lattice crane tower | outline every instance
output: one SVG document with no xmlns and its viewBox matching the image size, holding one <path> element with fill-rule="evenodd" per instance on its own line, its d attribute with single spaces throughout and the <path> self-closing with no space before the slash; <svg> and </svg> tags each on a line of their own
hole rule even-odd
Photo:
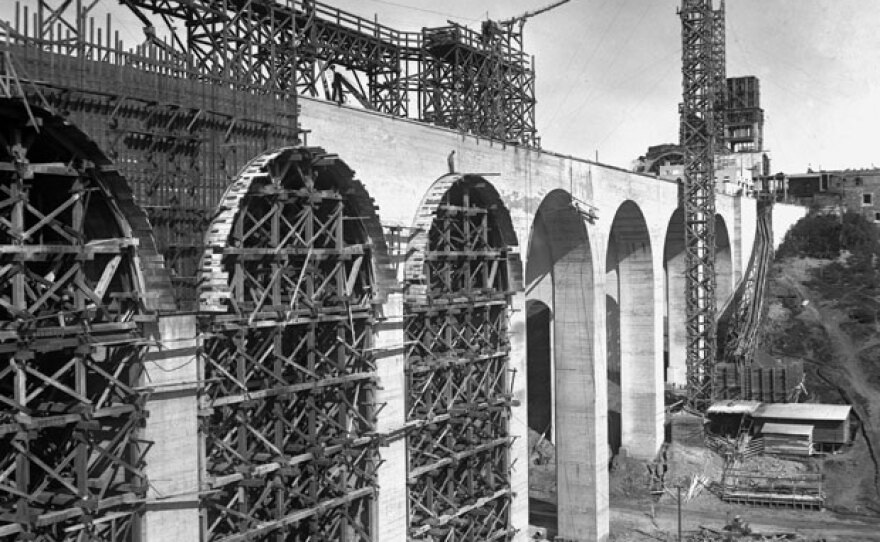
<svg viewBox="0 0 880 542">
<path fill-rule="evenodd" d="M 715 249 L 715 221 L 714 158 L 717 148 L 723 147 L 723 114 L 726 79 L 724 37 L 724 1 L 716 10 L 712 0 L 683 0 L 679 13 L 682 23 L 683 99 L 680 109 L 680 142 L 685 155 L 684 196 L 686 268 L 686 351 L 688 405 L 702 411 L 712 399 L 712 372 L 715 361 L 716 348 Z"/>
</svg>

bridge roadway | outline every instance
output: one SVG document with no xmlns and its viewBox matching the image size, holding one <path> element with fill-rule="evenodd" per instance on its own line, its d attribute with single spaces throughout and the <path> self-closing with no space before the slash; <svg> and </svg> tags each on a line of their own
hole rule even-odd
<svg viewBox="0 0 880 542">
<path fill-rule="evenodd" d="M 377 254 L 387 241 L 395 277 L 384 288 L 380 322 L 375 328 L 378 385 L 373 402 L 380 405 L 375 428 L 384 438 L 371 528 L 375 540 L 402 541 L 420 525 L 412 525 L 414 479 L 408 471 L 407 448 L 432 426 L 414 422 L 404 332 L 408 282 L 421 280 L 414 254 L 430 260 L 430 250 L 405 243 L 431 227 L 456 186 L 468 186 L 509 249 L 506 253 L 508 315 L 505 369 L 510 387 L 507 458 L 508 510 L 502 513 L 515 540 L 525 540 L 528 518 L 528 425 L 550 428 L 557 448 L 559 534 L 571 540 L 607 540 L 609 533 L 608 489 L 608 443 L 639 459 L 652 459 L 663 441 L 663 381 L 684 382 L 683 234 L 678 184 L 584 159 L 509 145 L 356 108 L 301 97 L 300 125 L 307 130 L 307 145 L 324 147 L 355 171 L 387 234 L 382 244 L 371 236 Z M 171 280 L 194 275 L 163 216 L 170 204 L 189 201 L 192 208 L 218 206 L 224 190 L 244 163 L 270 148 L 294 144 L 288 106 L 281 100 L 190 79 L 177 79 L 159 67 L 147 70 L 125 57 L 99 62 L 23 47 L 7 47 L 20 75 L 36 83 L 24 90 L 33 108 L 47 106 L 90 139 L 127 179 L 150 219 Z M 206 404 L 200 382 L 206 362 L 190 363 L 196 345 L 203 345 L 195 312 L 161 306 L 152 335 L 162 343 L 144 361 L 153 391 L 143 437 L 152 442 L 144 463 L 149 483 L 141 528 L 147 541 L 190 542 L 208 527 L 203 515 L 207 479 L 198 410 Z M 753 198 L 718 193 L 717 206 L 719 297 L 726 296 L 743 273 L 754 239 L 756 206 Z M 804 211 L 780 205 L 775 214 L 774 228 L 778 238 Z M 447 175 L 447 157 L 453 149 L 456 175 Z M 175 281 L 178 308 L 187 300 Z M 530 336 L 544 344 L 527 346 Z M 546 333 L 528 328 L 547 325 Z"/>
</svg>

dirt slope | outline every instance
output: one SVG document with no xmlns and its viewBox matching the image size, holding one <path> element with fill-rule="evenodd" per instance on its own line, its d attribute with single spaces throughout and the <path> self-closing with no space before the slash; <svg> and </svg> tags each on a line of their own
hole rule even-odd
<svg viewBox="0 0 880 542">
<path fill-rule="evenodd" d="M 840 288 L 833 288 L 830 282 L 823 281 L 822 272 L 830 261 L 805 258 L 791 258 L 775 263 L 771 280 L 767 332 L 764 342 L 773 356 L 804 359 L 807 374 L 806 387 L 809 401 L 853 404 L 855 412 L 862 423 L 862 428 L 851 447 L 823 462 L 829 505 L 837 510 L 861 513 L 880 513 L 880 470 L 877 463 L 877 455 L 880 444 L 880 325 L 852 316 L 861 314 L 860 306 L 871 301 L 870 295 L 841 295 Z M 860 285 L 852 284 L 849 289 L 857 289 Z"/>
</svg>

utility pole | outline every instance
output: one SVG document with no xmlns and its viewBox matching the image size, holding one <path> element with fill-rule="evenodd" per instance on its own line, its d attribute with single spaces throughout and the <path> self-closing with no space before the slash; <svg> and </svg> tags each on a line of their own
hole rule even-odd
<svg viewBox="0 0 880 542">
<path fill-rule="evenodd" d="M 676 486 L 677 490 L 678 520 L 678 541 L 682 542 L 683 538 L 682 537 L 682 514 L 681 505 L 682 501 L 681 496 L 681 486 L 680 484 Z"/>
<path fill-rule="evenodd" d="M 705 410 L 713 399 L 712 376 L 716 354 L 715 247 L 715 183 L 714 178 L 716 149 L 723 144 L 723 102 L 726 84 L 724 65 L 724 0 L 716 11 L 712 0 L 683 0 L 679 13 L 682 23 L 682 52 L 683 100 L 680 106 L 680 142 L 685 157 L 684 171 L 685 263 L 687 397 L 689 407 L 699 411 Z"/>
</svg>

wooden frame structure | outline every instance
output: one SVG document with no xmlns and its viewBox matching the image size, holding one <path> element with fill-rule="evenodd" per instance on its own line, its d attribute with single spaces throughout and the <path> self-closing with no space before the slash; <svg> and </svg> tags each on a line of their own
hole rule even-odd
<svg viewBox="0 0 880 542">
<path fill-rule="evenodd" d="M 16 102 L 17 125 L 26 126 L 39 103 L 53 123 L 79 127 L 97 138 L 87 146 L 95 166 L 66 159 L 68 170 L 100 173 L 92 183 L 116 187 L 104 198 L 128 220 L 135 242 L 105 256 L 116 263 L 86 273 L 80 297 L 87 308 L 106 274 L 113 310 L 133 309 L 111 314 L 127 326 L 127 342 L 113 343 L 113 352 L 126 351 L 112 382 L 91 376 L 85 384 L 128 408 L 108 421 L 133 420 L 110 455 L 131 462 L 128 470 L 101 455 L 91 462 L 104 470 L 79 477 L 57 476 L 74 486 L 83 478 L 89 491 L 99 478 L 104 492 L 122 500 L 99 501 L 98 511 L 72 499 L 58 516 L 41 516 L 40 501 L 13 494 L 5 511 L 31 510 L 0 528 L 0 534 L 65 541 L 82 533 L 111 540 L 132 537 L 146 495 L 141 474 L 148 444 L 136 442 L 146 391 L 136 387 L 146 336 L 135 323 L 151 318 L 145 311 L 198 313 L 200 334 L 198 391 L 204 468 L 198 500 L 205 540 L 340 538 L 355 541 L 373 539 L 379 436 L 375 430 L 376 359 L 385 354 L 372 344 L 387 278 L 385 240 L 372 202 L 344 164 L 321 149 L 295 146 L 299 138 L 297 95 L 320 96 L 331 64 L 341 69 L 364 108 L 428 122 L 425 104 L 446 81 L 426 68 L 453 61 L 449 77 L 475 76 L 484 91 L 468 104 L 469 112 L 448 127 L 512 144 L 534 145 L 534 74 L 517 32 L 468 34 L 467 56 L 428 58 L 423 33 L 400 32 L 316 2 L 253 0 L 127 0 L 123 2 L 144 24 L 144 42 L 126 48 L 111 17 L 96 25 L 96 1 L 27 0 L 16 3 L 14 20 L 0 21 L 3 81 L 17 89 L 3 94 Z M 408 270 L 422 253 L 424 268 L 411 277 L 405 326 L 421 343 L 411 343 L 411 421 L 429 436 L 410 432 L 411 536 L 511 539 L 509 421 L 514 376 L 507 362 L 512 226 L 495 190 L 479 177 L 450 177 L 425 223 L 409 233 L 410 247 L 422 247 L 405 262 Z M 52 452 L 58 473 L 89 456 L 90 445 L 78 445 L 78 457 Z M 54 204 L 65 207 L 38 229 L 77 206 L 64 200 Z M 130 259 L 141 267 L 138 274 L 121 279 Z M 431 118 L 448 119 L 452 116 L 432 107 Z M 26 433 L 10 420 L 7 435 Z M 17 463 L 22 453 L 12 451 L 1 456 Z M 91 325 L 82 340 L 104 331 Z M 435 504 L 427 519 L 419 507 Z M 451 94 L 443 107 L 459 107 Z M 13 276 L 0 265 L 0 280 Z M 68 426 L 81 423 L 67 412 Z M 65 289 L 67 275 L 54 278 Z M 432 338 L 439 325 L 445 336 Z"/>
<path fill-rule="evenodd" d="M 133 537 L 146 492 L 143 457 L 150 445 L 139 437 L 144 418 L 147 394 L 141 386 L 142 360 L 148 343 L 144 327 L 162 300 L 144 296 L 150 286 L 168 296 L 171 285 L 149 278 L 157 257 L 144 215 L 134 204 L 126 183 L 91 141 L 60 118 L 21 100 L 20 82 L 5 77 L 0 83 L 5 98 L 0 99 L 0 193 L 0 369 L 0 538 L 14 536 L 16 540 L 117 540 Z"/>
<path fill-rule="evenodd" d="M 201 269 L 200 305 L 204 320 L 204 386 L 201 397 L 207 483 L 213 489 L 202 498 L 205 540 L 214 541 L 264 539 L 373 541 L 375 527 L 371 521 L 378 463 L 375 417 L 376 368 L 373 347 L 377 287 L 373 267 L 373 248 L 363 214 L 373 212 L 344 194 L 353 190 L 350 170 L 341 162 L 316 147 L 273 150 L 253 160 L 228 190 L 209 231 Z"/>
<path fill-rule="evenodd" d="M 302 136 L 297 124 L 298 96 L 331 98 L 332 67 L 337 67 L 347 93 L 366 109 L 436 124 L 513 144 L 538 146 L 535 124 L 535 71 L 523 51 L 521 30 L 503 29 L 481 34 L 459 26 L 452 27 L 458 40 L 438 48 L 437 37 L 447 35 L 447 27 L 407 33 L 315 1 L 231 0 L 124 0 L 123 4 L 143 22 L 144 42 L 126 47 L 112 18 L 95 22 L 101 3 L 78 0 L 17 0 L 13 19 L 0 23 L 0 41 L 17 55 L 22 78 L 37 81 L 69 79 L 78 89 L 83 72 L 90 75 L 100 71 L 98 64 L 107 63 L 132 69 L 132 74 L 213 84 L 218 92 L 174 102 L 138 98 L 135 88 L 104 89 L 99 93 L 42 88 L 52 108 L 88 118 L 92 134 L 108 134 L 101 144 L 126 176 L 154 226 L 161 252 L 171 268 L 177 301 L 185 310 L 194 310 L 198 262 L 206 226 L 221 195 L 246 161 L 269 148 L 296 143 Z M 251 116 L 242 94 L 273 97 L 269 122 Z M 475 88 L 464 88 L 464 81 L 474 81 Z M 105 123 L 93 123 L 99 112 Z M 28 65 L 27 78 L 20 67 Z"/>
<path fill-rule="evenodd" d="M 503 231 L 510 220 L 489 183 L 478 177 L 451 175 L 436 182 L 423 202 L 417 221 L 418 232 L 410 243 L 406 265 L 405 322 L 408 426 L 416 430 L 408 434 L 409 535 L 412 540 L 511 540 L 514 532 L 510 525 L 511 484 L 509 423 L 514 374 L 509 367 L 508 313 L 512 294 L 508 275 L 509 239 Z"/>
<path fill-rule="evenodd" d="M 823 489 L 823 475 L 814 473 L 809 473 L 778 477 L 759 474 L 732 468 L 727 468 L 723 474 L 720 488 L 722 500 L 740 504 L 807 509 L 820 508 L 824 506 L 825 495 Z"/>
<path fill-rule="evenodd" d="M 716 356 L 715 190 L 714 173 L 715 151 L 724 142 L 718 140 L 719 134 L 723 137 L 723 127 L 716 126 L 719 118 L 723 120 L 724 101 L 719 102 L 725 91 L 724 69 L 717 64 L 723 64 L 723 27 L 724 15 L 713 8 L 713 0 L 683 0 L 679 12 L 682 25 L 682 50 L 683 100 L 680 106 L 680 143 L 684 152 L 684 182 L 685 246 L 686 352 L 688 405 L 702 411 L 712 403 L 713 370 Z M 719 11 L 724 10 L 723 0 Z"/>
<path fill-rule="evenodd" d="M 488 21 L 482 33 L 477 33 L 461 25 L 453 24 L 447 27 L 424 29 L 422 35 L 424 58 L 420 85 L 424 95 L 420 117 L 427 122 L 516 144 L 535 145 L 537 134 L 535 127 L 535 74 L 528 58 L 522 51 L 519 34 L 514 34 L 513 30 L 500 28 Z"/>
</svg>

